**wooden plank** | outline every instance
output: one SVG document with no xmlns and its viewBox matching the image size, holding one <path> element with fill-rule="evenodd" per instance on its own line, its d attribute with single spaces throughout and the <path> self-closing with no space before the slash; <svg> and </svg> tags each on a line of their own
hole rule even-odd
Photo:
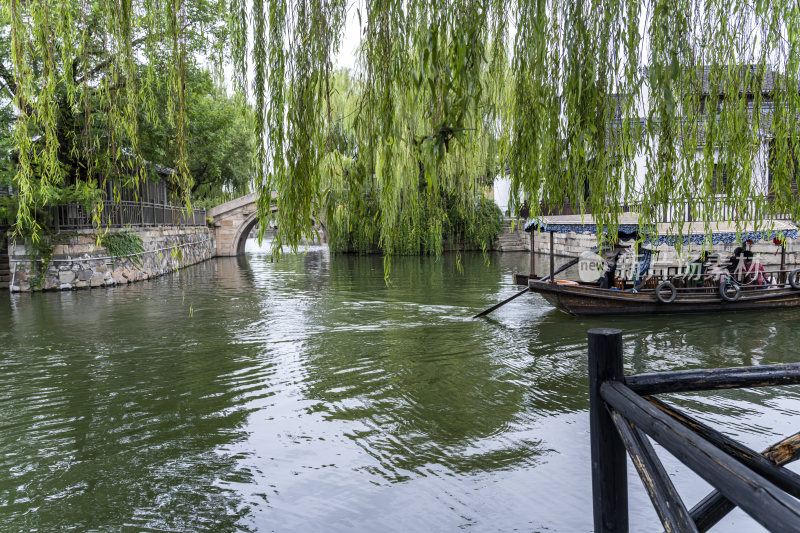
<svg viewBox="0 0 800 533">
<path fill-rule="evenodd" d="M 530 277 L 526 274 L 513 273 L 512 278 L 515 285 L 528 287 Z"/>
<path fill-rule="evenodd" d="M 789 470 L 776 465 L 761 454 L 739 442 L 723 434 L 700 421 L 688 415 L 677 410 L 673 407 L 658 399 L 649 396 L 648 401 L 663 412 L 699 435 L 715 446 L 724 451 L 733 458 L 738 460 L 755 472 L 763 476 L 780 488 L 795 497 L 800 498 L 800 475 Z"/>
<path fill-rule="evenodd" d="M 731 511 L 736 507 L 718 491 L 713 490 L 689 511 L 700 533 L 707 531 L 715 525 Z M 767 448 L 761 453 L 777 466 L 782 466 L 800 458 L 800 433 L 797 433 Z"/>
<path fill-rule="evenodd" d="M 800 363 L 788 363 L 771 365 L 692 370 L 632 375 L 625 378 L 625 384 L 633 391 L 643 396 L 648 396 L 653 394 L 710 390 L 772 386 L 800 384 Z"/>
<path fill-rule="evenodd" d="M 616 410 L 612 410 L 610 414 L 623 441 L 630 457 L 657 512 L 667 533 L 697 532 L 695 524 L 647 437 L 626 420 Z"/>
<path fill-rule="evenodd" d="M 621 330 L 597 328 L 588 331 L 588 341 L 590 421 L 594 531 L 598 533 L 628 532 L 627 466 L 625 446 L 600 393 L 600 387 L 605 383 L 616 381 L 621 384 L 624 375 L 622 360 L 622 339 Z"/>
<path fill-rule="evenodd" d="M 622 383 L 610 381 L 601 385 L 600 392 L 603 399 L 677 458 L 762 525 L 772 531 L 800 531 L 800 503 L 767 480 L 658 409 Z"/>
</svg>

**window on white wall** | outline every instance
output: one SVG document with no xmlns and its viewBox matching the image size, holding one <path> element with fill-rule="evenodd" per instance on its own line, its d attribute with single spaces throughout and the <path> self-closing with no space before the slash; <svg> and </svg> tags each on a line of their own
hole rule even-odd
<svg viewBox="0 0 800 533">
<path fill-rule="evenodd" d="M 728 187 L 728 180 L 727 169 L 723 163 L 715 163 L 712 176 L 712 182 L 711 186 L 712 190 L 715 194 L 726 194 Z"/>
</svg>

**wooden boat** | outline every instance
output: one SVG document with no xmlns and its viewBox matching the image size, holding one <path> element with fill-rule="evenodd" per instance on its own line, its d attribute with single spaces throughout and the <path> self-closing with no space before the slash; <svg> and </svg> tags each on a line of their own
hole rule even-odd
<svg viewBox="0 0 800 533">
<path fill-rule="evenodd" d="M 777 282 L 758 286 L 752 286 L 729 277 L 724 279 L 719 273 L 701 276 L 700 287 L 684 287 L 685 276 L 645 276 L 652 281 L 642 289 L 634 290 L 633 282 L 623 283 L 617 288 L 602 288 L 599 284 L 553 279 L 558 272 L 578 261 L 574 260 L 558 270 L 554 270 L 553 247 L 553 232 L 596 233 L 598 229 L 591 217 L 562 216 L 540 219 L 527 223 L 525 230 L 532 233 L 537 230 L 550 232 L 550 274 L 543 278 L 534 275 L 514 274 L 514 282 L 540 294 L 552 305 L 572 315 L 620 315 L 690 313 L 758 310 L 795 307 L 800 306 L 800 268 L 789 272 L 785 267 L 785 247 L 781 246 L 781 269 L 767 272 Z M 763 221 L 760 225 L 744 223 L 745 230 L 737 233 L 735 223 L 719 222 L 713 226 L 713 243 L 733 243 L 735 239 L 749 242 L 781 238 L 797 238 L 797 227 L 786 221 Z M 684 243 L 701 243 L 708 238 L 703 225 L 690 223 Z M 637 233 L 636 214 L 627 214 L 619 233 L 621 239 Z M 535 272 L 534 256 L 531 252 L 531 272 Z M 772 227 L 771 231 L 758 231 L 759 227 Z"/>
<path fill-rule="evenodd" d="M 796 307 L 800 305 L 800 291 L 789 286 L 760 288 L 744 290 L 736 301 L 728 301 L 722 298 L 716 290 L 678 290 L 674 300 L 668 303 L 658 300 L 655 289 L 641 291 L 606 289 L 587 284 L 563 284 L 529 279 L 529 289 L 540 294 L 552 305 L 568 313 L 575 315 L 610 315 L 690 313 L 755 310 Z"/>
</svg>

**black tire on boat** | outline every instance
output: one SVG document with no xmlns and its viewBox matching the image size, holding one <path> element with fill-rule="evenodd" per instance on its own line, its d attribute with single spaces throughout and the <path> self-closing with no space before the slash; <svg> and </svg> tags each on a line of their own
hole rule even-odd
<svg viewBox="0 0 800 533">
<path fill-rule="evenodd" d="M 789 275 L 789 282 L 792 288 L 796 290 L 800 290 L 800 268 L 793 270 Z"/>
<path fill-rule="evenodd" d="M 663 281 L 657 286 L 655 291 L 656 297 L 659 302 L 666 304 L 672 303 L 676 298 L 677 294 L 676 287 L 669 281 Z M 669 295 L 665 296 L 662 292 L 664 290 L 669 291 Z"/>
<path fill-rule="evenodd" d="M 741 294 L 741 288 L 738 284 L 734 283 L 729 280 L 724 280 L 720 282 L 719 289 L 719 293 L 721 298 L 726 301 L 731 302 L 735 302 L 740 298 Z M 729 294 L 728 289 L 731 286 L 734 290 L 733 294 Z"/>
</svg>

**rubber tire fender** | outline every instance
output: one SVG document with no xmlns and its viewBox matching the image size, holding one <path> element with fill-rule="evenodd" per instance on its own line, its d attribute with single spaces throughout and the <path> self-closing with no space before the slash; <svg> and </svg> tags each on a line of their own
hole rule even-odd
<svg viewBox="0 0 800 533">
<path fill-rule="evenodd" d="M 800 290 L 800 280 L 798 274 L 800 274 L 800 268 L 793 270 L 789 275 L 789 281 L 792 288 L 796 290 Z"/>
<path fill-rule="evenodd" d="M 658 301 L 664 304 L 672 303 L 676 299 L 677 293 L 676 287 L 669 281 L 663 281 L 656 287 L 655 291 L 656 297 Z M 669 290 L 669 296 L 665 297 L 661 292 L 665 289 Z"/>
<path fill-rule="evenodd" d="M 728 302 L 734 302 L 738 300 L 741 295 L 741 287 L 737 284 L 734 283 L 729 280 L 724 280 L 720 282 L 718 290 L 720 297 L 724 300 Z M 735 288 L 735 293 L 732 295 L 728 294 L 727 289 L 728 285 Z"/>
</svg>

